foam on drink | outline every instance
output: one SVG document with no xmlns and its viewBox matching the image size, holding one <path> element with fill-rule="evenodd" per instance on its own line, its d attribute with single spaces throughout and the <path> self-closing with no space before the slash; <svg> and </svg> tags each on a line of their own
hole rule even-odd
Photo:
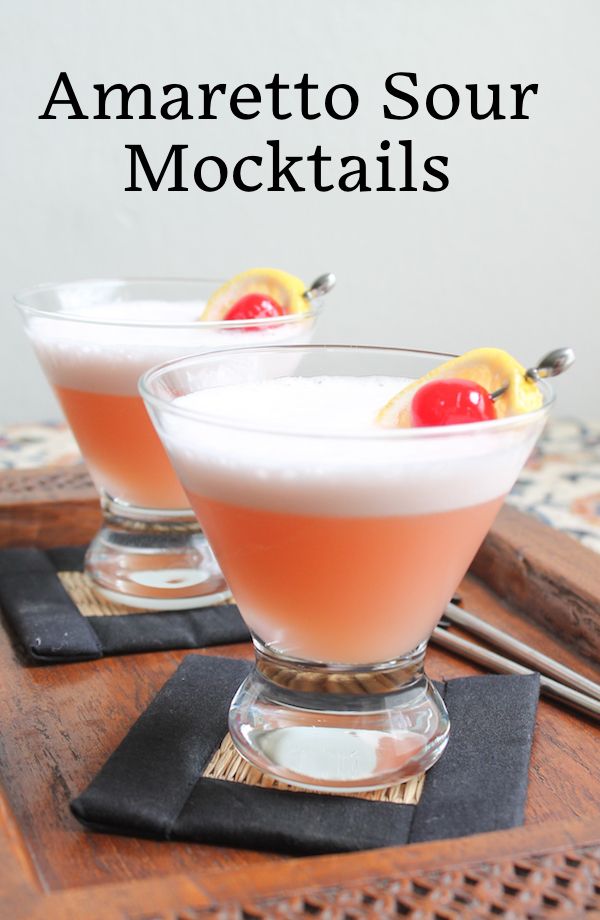
<svg viewBox="0 0 600 920">
<path fill-rule="evenodd" d="M 62 311 L 51 315 L 31 315 L 27 328 L 39 358 L 69 421 L 96 485 L 111 496 L 139 507 L 162 509 L 185 509 L 188 503 L 150 421 L 137 388 L 139 377 L 152 366 L 189 353 L 260 344 L 304 343 L 310 335 L 312 322 L 270 324 L 251 329 L 225 325 L 217 326 L 197 320 L 205 307 L 201 300 L 169 301 L 150 300 L 95 302 L 84 299 L 79 291 L 66 288 L 62 295 Z M 104 286 L 99 292 L 92 291 L 88 296 L 107 297 L 109 293 Z"/>
<path fill-rule="evenodd" d="M 525 438 L 519 428 L 501 431 L 473 425 L 472 436 L 453 436 L 449 428 L 438 428 L 432 434 L 414 437 L 415 432 L 382 430 L 374 423 L 379 408 L 408 381 L 402 378 L 378 377 L 285 377 L 252 382 L 210 387 L 175 399 L 174 406 L 197 414 L 201 421 L 171 416 L 165 422 L 164 440 L 168 443 L 183 483 L 190 491 L 227 501 L 276 510 L 338 515 L 372 515 L 425 514 L 465 507 L 496 499 L 510 489 L 535 439 L 536 430 Z"/>
<path fill-rule="evenodd" d="M 388 430 L 376 426 L 377 410 L 407 382 L 401 378 L 380 377 L 292 376 L 263 362 L 258 352 L 237 357 L 234 364 L 206 362 L 202 389 L 174 400 L 174 410 L 161 415 L 161 435 L 248 626 L 264 643 L 286 655 L 317 661 L 348 663 L 385 661 L 407 653 L 428 637 L 468 567 L 540 429 L 528 418 L 478 423 L 456 428 Z M 283 361 L 286 348 L 276 356 Z"/>
<path fill-rule="evenodd" d="M 198 321 L 205 305 L 201 300 L 175 301 L 142 300 L 91 304 L 80 301 L 79 296 L 64 304 L 64 315 L 33 316 L 28 326 L 28 332 L 49 379 L 55 385 L 102 393 L 137 395 L 137 382 L 140 376 L 152 366 L 188 353 L 261 344 L 302 343 L 307 340 L 309 324 L 269 324 L 250 331 L 239 327 L 214 326 Z"/>
</svg>

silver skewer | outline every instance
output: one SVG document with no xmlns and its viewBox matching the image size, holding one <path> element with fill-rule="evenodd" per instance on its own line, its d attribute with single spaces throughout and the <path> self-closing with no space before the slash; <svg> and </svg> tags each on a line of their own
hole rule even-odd
<svg viewBox="0 0 600 920">
<path fill-rule="evenodd" d="M 525 376 L 529 379 L 533 380 L 560 375 L 573 365 L 575 358 L 574 350 L 569 347 L 554 349 L 554 350 L 548 353 L 539 361 L 537 366 L 526 371 Z"/>
<path fill-rule="evenodd" d="M 324 296 L 332 290 L 336 283 L 336 276 L 332 273 L 326 273 L 319 276 L 315 279 L 307 290 L 303 293 L 303 297 L 310 301 L 318 297 Z"/>
<path fill-rule="evenodd" d="M 575 360 L 575 354 L 573 349 L 569 347 L 564 347 L 555 349 L 548 353 L 538 362 L 537 366 L 530 368 L 525 371 L 525 377 L 530 380 L 535 381 L 545 378 L 559 375 L 563 373 L 572 366 Z M 509 384 L 507 383 L 490 394 L 491 399 L 494 400 L 501 396 L 508 390 Z"/>
<path fill-rule="evenodd" d="M 440 627 L 435 627 L 432 638 L 437 644 L 498 673 L 521 674 L 535 673 L 530 669 L 507 658 L 460 637 Z M 558 700 L 599 720 L 600 720 L 600 701 L 550 678 L 542 674 L 540 678 L 540 690 L 543 694 Z"/>
<path fill-rule="evenodd" d="M 474 635 L 483 639 L 495 647 L 509 653 L 525 663 L 550 677 L 554 678 L 571 687 L 595 698 L 600 700 L 600 684 L 591 680 L 497 628 L 482 620 L 477 616 L 459 607 L 453 603 L 449 603 L 445 612 L 445 618 L 458 625 Z"/>
</svg>

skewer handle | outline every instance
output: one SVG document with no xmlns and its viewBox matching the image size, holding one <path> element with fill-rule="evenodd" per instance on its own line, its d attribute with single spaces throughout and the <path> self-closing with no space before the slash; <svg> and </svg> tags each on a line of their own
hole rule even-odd
<svg viewBox="0 0 600 920">
<path fill-rule="evenodd" d="M 541 358 L 536 367 L 530 368 L 526 371 L 525 376 L 530 379 L 535 381 L 544 378 L 556 376 L 561 374 L 571 367 L 575 360 L 575 354 L 573 349 L 569 347 L 562 347 L 551 351 Z"/>
<path fill-rule="evenodd" d="M 336 283 L 336 276 L 330 272 L 321 275 L 317 277 L 303 295 L 306 299 L 311 300 L 323 296 L 332 290 Z"/>
<path fill-rule="evenodd" d="M 570 368 L 575 360 L 575 354 L 573 349 L 569 347 L 563 347 L 554 350 L 548 353 L 538 362 L 537 366 L 530 368 L 525 371 L 525 378 L 532 381 L 537 381 L 544 378 L 560 375 Z M 489 394 L 492 400 L 496 400 L 507 392 L 510 384 L 507 382 Z"/>
</svg>

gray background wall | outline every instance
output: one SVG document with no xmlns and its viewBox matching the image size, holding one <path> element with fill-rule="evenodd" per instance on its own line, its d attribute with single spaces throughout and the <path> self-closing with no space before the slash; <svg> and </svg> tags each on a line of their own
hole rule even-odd
<svg viewBox="0 0 600 920">
<path fill-rule="evenodd" d="M 600 321 L 598 119 L 600 4 L 595 0 L 330 0 L 233 0 L 207 3 L 202 0 L 3 0 L 0 69 L 2 100 L 0 271 L 0 422 L 58 417 L 58 409 L 28 347 L 10 302 L 12 290 L 41 281 L 125 274 L 225 276 L 255 264 L 274 264 L 309 279 L 323 270 L 336 270 L 340 284 L 319 329 L 319 340 L 397 344 L 459 351 L 485 343 L 508 348 L 528 364 L 554 345 L 571 344 L 578 350 L 578 367 L 560 385 L 559 413 L 598 417 Z M 416 167 L 427 156 L 442 153 L 449 157 L 450 187 L 442 193 L 243 193 L 230 186 L 215 194 L 123 191 L 129 172 L 125 143 L 143 143 L 149 155 L 163 156 L 171 143 L 189 143 L 191 160 L 214 153 L 232 162 L 242 155 L 265 150 L 265 141 L 275 136 L 289 154 L 307 154 L 320 142 L 330 155 L 361 154 L 374 161 L 381 140 L 414 139 Z M 146 81 L 158 92 L 164 83 L 266 83 L 276 71 L 293 83 L 306 71 L 323 88 L 338 82 L 353 82 L 360 94 L 360 111 L 349 121 L 274 121 L 267 113 L 247 123 L 236 120 L 225 108 L 217 121 L 38 121 L 59 72 L 66 69 L 84 107 L 94 107 L 93 83 Z M 529 101 L 530 121 L 474 121 L 461 110 L 453 119 L 437 122 L 422 114 L 404 122 L 385 121 L 382 112 L 385 76 L 397 70 L 417 71 L 419 99 L 435 83 L 540 83 L 539 95 Z"/>
</svg>

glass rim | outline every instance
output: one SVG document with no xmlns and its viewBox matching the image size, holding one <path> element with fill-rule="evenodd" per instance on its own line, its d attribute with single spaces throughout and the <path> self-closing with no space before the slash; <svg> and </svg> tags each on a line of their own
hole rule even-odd
<svg viewBox="0 0 600 920">
<path fill-rule="evenodd" d="M 546 380 L 536 381 L 543 395 L 543 405 L 536 410 L 498 419 L 452 425 L 411 428 L 382 428 L 363 433 L 329 432 L 280 427 L 272 429 L 268 426 L 221 419 L 214 415 L 176 406 L 151 391 L 150 387 L 153 381 L 163 376 L 179 366 L 183 367 L 204 360 L 256 353 L 323 352 L 365 352 L 404 355 L 419 355 L 447 360 L 458 355 L 421 349 L 385 346 L 331 344 L 252 346 L 207 351 L 178 357 L 150 368 L 138 380 L 138 389 L 145 402 L 158 409 L 180 417 L 214 427 L 279 436 L 339 440 L 423 440 L 500 431 L 521 426 L 544 418 L 555 399 L 554 390 Z"/>
<path fill-rule="evenodd" d="M 255 319 L 229 320 L 198 320 L 182 322 L 138 322 L 130 320 L 108 319 L 101 319 L 76 313 L 41 308 L 26 302 L 37 295 L 55 292 L 88 285 L 100 286 L 121 285 L 163 285 L 170 284 L 183 286 L 187 285 L 204 284 L 218 286 L 223 284 L 227 279 L 192 277 L 139 277 L 87 278 L 66 282 L 47 282 L 21 289 L 13 294 L 13 303 L 22 313 L 48 319 L 108 327 L 132 328 L 197 329 L 201 328 L 218 329 L 233 329 L 271 327 L 279 327 L 294 324 L 302 320 L 317 317 L 323 308 L 318 298 L 308 301 L 308 309 L 301 313 L 292 313 L 277 317 L 267 317 Z"/>
</svg>

